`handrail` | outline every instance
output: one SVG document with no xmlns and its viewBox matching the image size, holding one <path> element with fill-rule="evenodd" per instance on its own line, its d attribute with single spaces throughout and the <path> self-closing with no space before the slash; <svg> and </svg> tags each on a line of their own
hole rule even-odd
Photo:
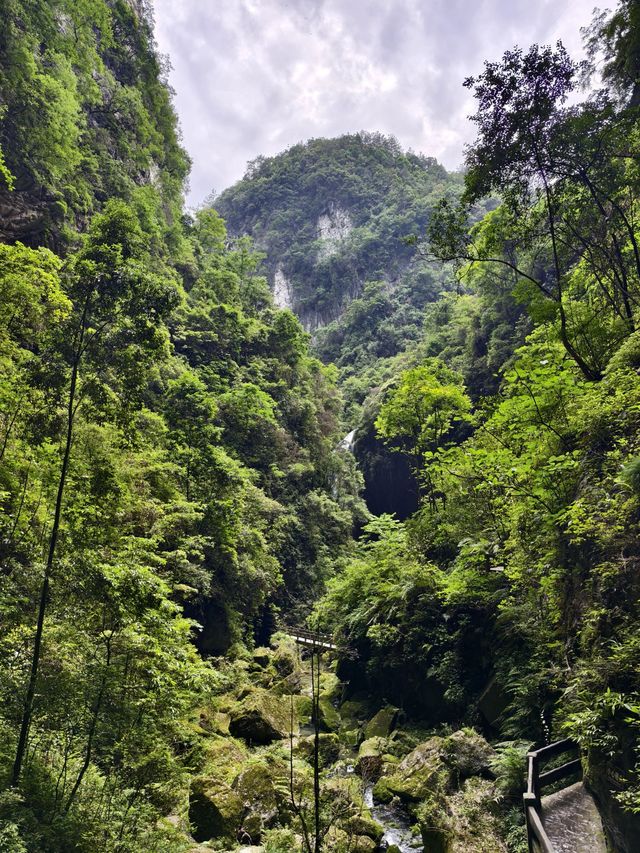
<svg viewBox="0 0 640 853">
<path fill-rule="evenodd" d="M 307 629 L 290 626 L 283 626 L 281 630 L 293 637 L 308 640 L 315 644 L 333 649 L 338 648 L 333 636 L 315 631 L 311 631 Z"/>
<path fill-rule="evenodd" d="M 523 796 L 523 800 L 528 841 L 528 846 L 530 853 L 555 853 L 555 849 L 545 830 L 542 818 L 541 793 L 543 787 L 582 771 L 582 766 L 579 758 L 569 761 L 558 767 L 541 773 L 540 768 L 547 760 L 570 751 L 578 749 L 578 744 L 570 739 L 564 739 L 528 753 L 527 791 Z"/>
</svg>

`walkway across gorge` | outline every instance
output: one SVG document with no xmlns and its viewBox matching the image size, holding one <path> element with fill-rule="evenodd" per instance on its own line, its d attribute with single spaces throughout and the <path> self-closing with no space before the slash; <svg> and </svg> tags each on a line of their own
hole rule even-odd
<svg viewBox="0 0 640 853">
<path fill-rule="evenodd" d="M 300 645 L 313 649 L 323 651 L 337 651 L 338 647 L 333 638 L 329 635 L 324 634 L 297 627 L 285 626 L 282 631 Z"/>
<path fill-rule="evenodd" d="M 594 799 L 581 781 L 576 781 L 546 796 L 542 796 L 543 788 L 566 779 L 581 779 L 582 771 L 580 757 L 574 757 L 557 767 L 541 772 L 541 768 L 548 760 L 571 753 L 578 754 L 578 746 L 573 740 L 563 740 L 529 753 L 528 758 L 528 788 L 524 798 L 524 805 L 530 853 L 606 853 L 607 849 L 601 820 Z"/>
</svg>

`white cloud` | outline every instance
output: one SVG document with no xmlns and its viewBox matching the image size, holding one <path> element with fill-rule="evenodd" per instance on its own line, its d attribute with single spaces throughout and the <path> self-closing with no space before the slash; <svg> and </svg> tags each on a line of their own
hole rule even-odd
<svg viewBox="0 0 640 853">
<path fill-rule="evenodd" d="M 161 52 L 169 55 L 173 68 L 170 76 L 186 147 L 193 160 L 190 203 L 199 204 L 211 190 L 220 191 L 242 176 L 247 162 L 259 154 L 271 155 L 308 138 L 374 129 L 397 136 L 402 145 L 438 158 L 450 169 L 461 165 L 463 144 L 472 139 L 474 130 L 467 117 L 474 107 L 469 94 L 462 86 L 463 78 L 481 71 L 483 61 L 495 59 L 514 44 L 549 43 L 561 38 L 572 53 L 580 52 L 580 27 L 589 23 L 594 0 L 208 0 L 155 0 L 156 35 Z"/>
</svg>

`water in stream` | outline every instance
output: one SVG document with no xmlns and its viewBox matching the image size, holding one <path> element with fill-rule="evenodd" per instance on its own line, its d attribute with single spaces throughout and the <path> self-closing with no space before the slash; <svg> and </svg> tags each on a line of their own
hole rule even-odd
<svg viewBox="0 0 640 853">
<path fill-rule="evenodd" d="M 385 828 L 385 832 L 382 842 L 388 846 L 395 845 L 403 853 L 421 853 L 424 849 L 421 839 L 412 832 L 412 827 L 409 816 L 404 809 L 393 804 L 374 803 L 372 786 L 367 786 L 364 793 L 365 804 L 371 811 L 372 816 L 375 821 Z"/>
</svg>

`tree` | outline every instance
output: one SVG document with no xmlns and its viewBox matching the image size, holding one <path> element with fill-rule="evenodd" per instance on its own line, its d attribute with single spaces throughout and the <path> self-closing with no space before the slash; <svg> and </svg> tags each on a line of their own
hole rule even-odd
<svg viewBox="0 0 640 853">
<path fill-rule="evenodd" d="M 441 365 L 432 363 L 414 368 L 403 373 L 397 386 L 391 390 L 384 402 L 375 423 L 379 435 L 388 441 L 400 441 L 409 452 L 416 452 L 422 455 L 435 452 L 450 435 L 453 426 L 462 421 L 469 421 L 471 404 L 455 374 Z"/>
<path fill-rule="evenodd" d="M 130 209 L 122 203 L 112 201 L 95 221 L 85 246 L 69 263 L 67 278 L 67 292 L 73 308 L 61 330 L 64 343 L 61 348 L 66 360 L 67 384 L 63 391 L 66 426 L 62 449 L 53 516 L 40 592 L 34 644 L 12 777 L 14 785 L 20 779 L 32 715 L 51 580 L 55 570 L 66 487 L 77 415 L 81 404 L 92 402 L 94 406 L 109 405 L 111 394 L 123 390 L 128 400 L 120 398 L 123 403 L 129 402 L 134 378 L 141 368 L 163 349 L 166 340 L 159 322 L 172 306 L 175 296 L 173 287 L 147 273 L 142 264 L 142 233 Z M 118 386 L 124 375 L 128 381 L 125 390 Z M 61 365 L 57 362 L 49 366 L 57 370 Z"/>
<path fill-rule="evenodd" d="M 429 229 L 430 249 L 437 258 L 469 264 L 488 263 L 500 265 L 507 273 L 507 284 L 533 306 L 543 300 L 550 308 L 549 320 L 557 320 L 560 341 L 588 380 L 599 380 L 611 350 L 602 353 L 591 333 L 607 324 L 606 334 L 620 338 L 633 331 L 640 292 L 640 253 L 633 225 L 636 201 L 627 191 L 630 171 L 621 153 L 627 146 L 631 118 L 619 117 L 606 93 L 600 93 L 576 108 L 564 104 L 577 85 L 578 69 L 559 42 L 556 48 L 534 46 L 526 53 L 518 49 L 506 52 L 500 63 L 486 63 L 483 74 L 464 83 L 473 90 L 479 107 L 473 118 L 478 127 L 478 140 L 467 150 L 465 190 L 461 206 L 443 199 Z M 473 205 L 493 192 L 503 198 L 500 208 L 469 231 Z M 582 266 L 579 280 L 574 275 L 578 260 Z"/>
</svg>

